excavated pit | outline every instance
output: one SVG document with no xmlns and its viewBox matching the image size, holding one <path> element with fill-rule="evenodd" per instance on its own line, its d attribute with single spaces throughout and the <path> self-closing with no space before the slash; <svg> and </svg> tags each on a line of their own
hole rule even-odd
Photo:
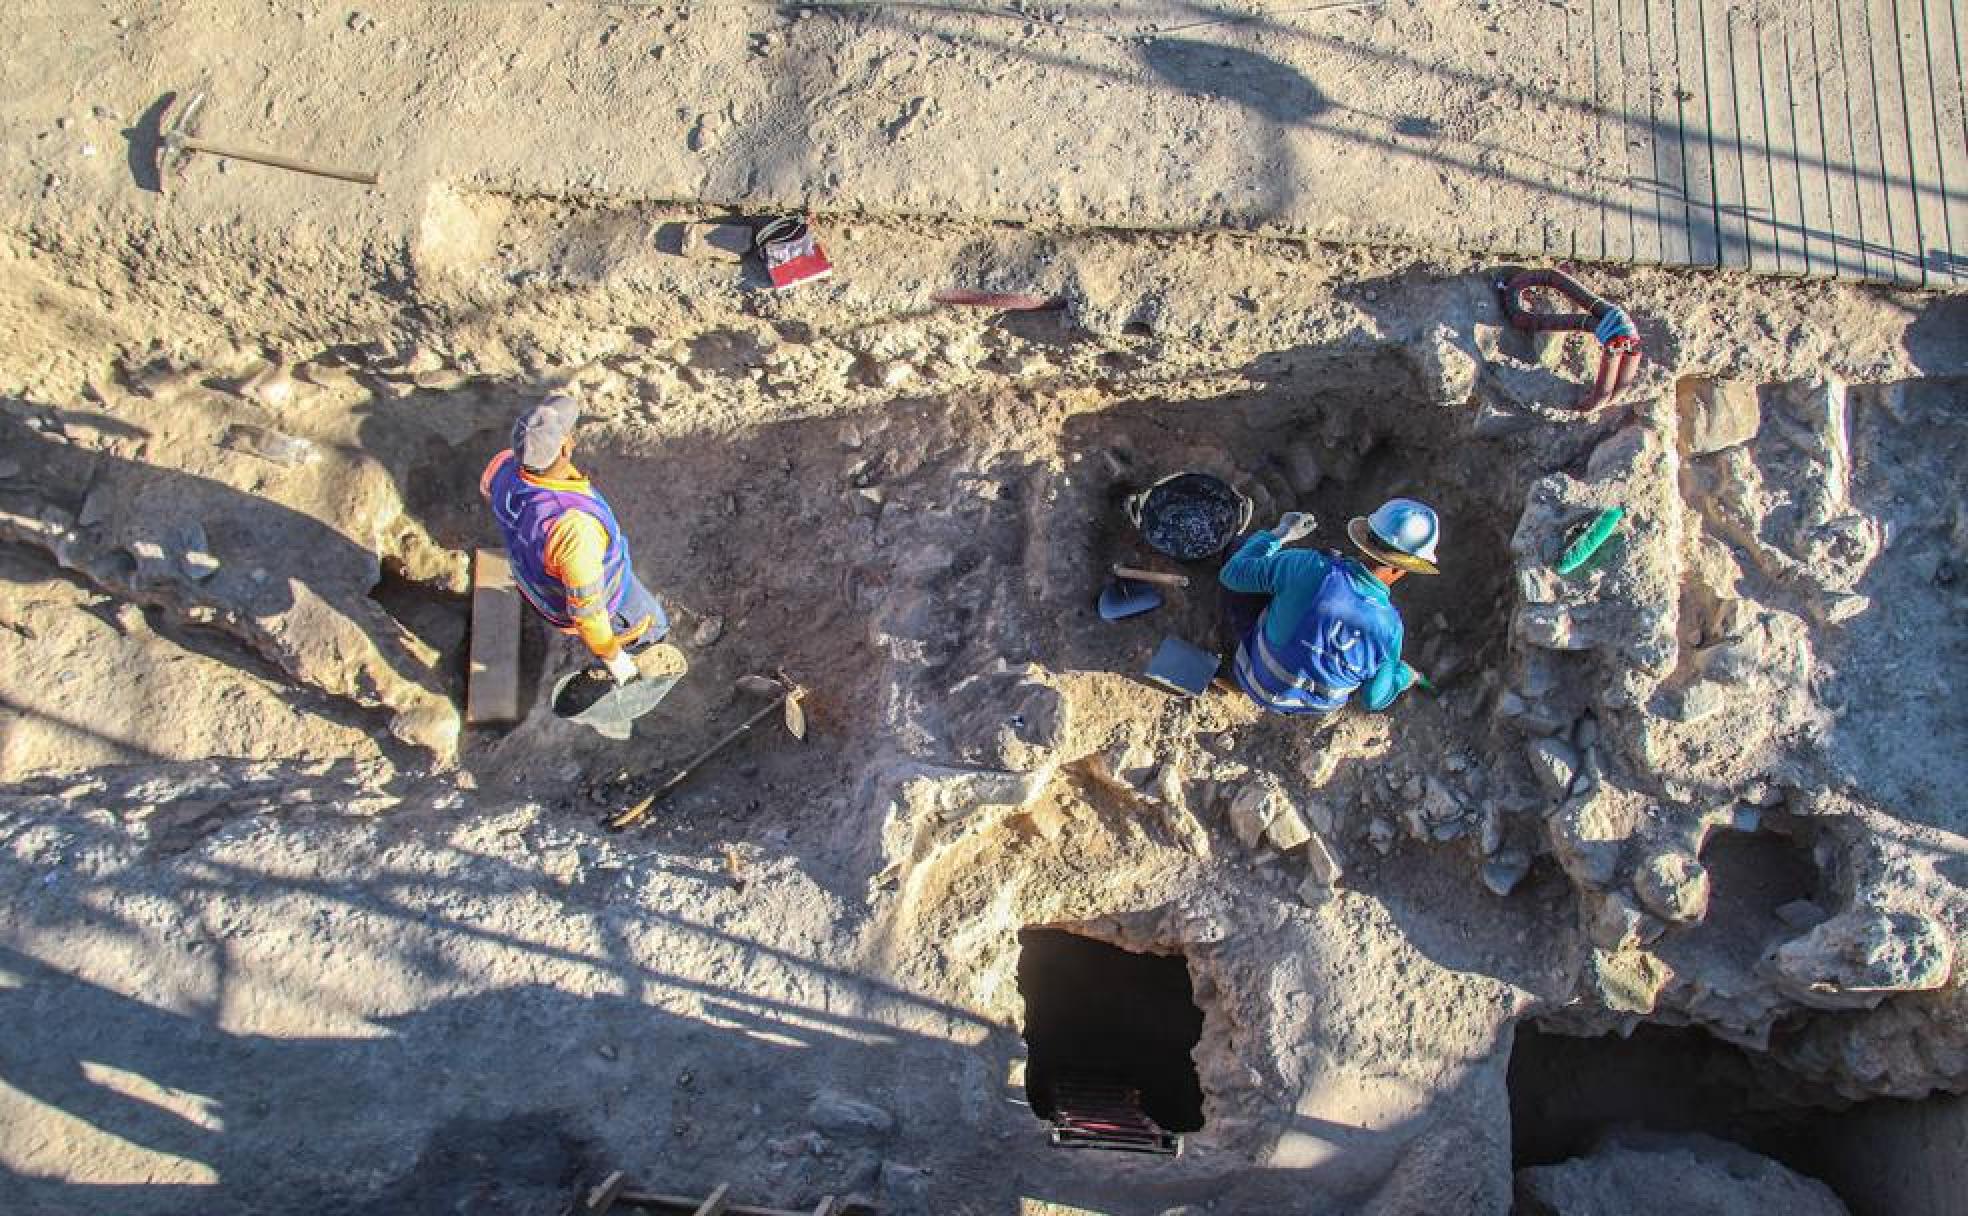
<svg viewBox="0 0 1968 1216">
<path fill-rule="evenodd" d="M 1171 633 L 1206 647 L 1230 642 L 1221 631 L 1221 593 L 1214 576 L 1237 542 L 1207 560 L 1181 563 L 1155 553 L 1125 516 L 1123 502 L 1168 474 L 1199 470 L 1222 478 L 1254 503 L 1248 531 L 1269 527 L 1286 511 L 1311 512 L 1319 528 L 1304 545 L 1351 554 L 1345 523 L 1393 496 L 1417 497 L 1436 507 L 1443 520 L 1442 577 L 1406 579 L 1393 596 L 1410 627 L 1407 658 L 1448 680 L 1496 654 L 1508 608 L 1508 540 L 1524 485 L 1505 461 L 1470 441 L 1451 414 L 1428 404 L 1408 365 L 1394 351 L 1370 349 L 1356 352 L 1294 351 L 1256 362 L 1240 389 L 1192 400 L 1124 400 L 1068 417 L 1059 442 L 1068 470 L 1046 490 L 1048 578 L 1080 589 L 1073 630 L 1062 636 L 1061 665 L 1083 670 L 1138 671 L 1160 637 Z M 1162 609 L 1129 623 L 1104 627 L 1093 610 L 1107 567 L 1115 562 L 1188 574 L 1191 586 L 1166 596 Z"/>
<path fill-rule="evenodd" d="M 379 1012 L 427 1004 L 430 979 L 505 990 L 525 1019 L 428 1022 L 431 1073 L 489 1081 L 468 1091 L 391 1067 L 404 1091 L 357 1094 L 378 1125 L 434 1145 L 403 1193 L 439 1204 L 458 1192 L 441 1129 L 467 1110 L 553 1148 L 505 1172 L 530 1187 L 564 1188 L 577 1165 L 797 1202 L 858 1188 L 901 1215 L 1042 1197 L 1096 1211 L 1353 1209 L 1399 1166 L 1395 1192 L 1428 1174 L 1508 1190 L 1508 1167 L 1562 1159 L 1617 1124 L 1715 1132 L 1833 1182 L 1861 1216 L 1888 1211 L 1835 1149 L 1870 1134 L 1920 1174 L 1912 1124 L 1942 1145 L 1958 1102 L 1794 1107 L 1786 1006 L 1683 1008 L 1673 987 L 1651 1015 L 1771 1040 L 1766 1059 L 1693 1031 L 1642 1025 L 1630 1039 L 1570 1040 L 1519 1022 L 1507 1087 L 1517 1143 L 1503 1152 L 1503 1086 L 1445 1087 L 1445 1061 L 1484 1060 L 1512 1019 L 1593 1003 L 1570 970 L 1584 940 L 1573 876 L 1546 847 L 1550 803 L 1520 757 L 1527 739 L 1568 738 L 1614 793 L 1580 829 L 1581 859 L 1638 855 L 1627 802 L 1713 817 L 1749 795 L 1726 769 L 1734 738 L 1713 725 L 1654 753 L 1638 729 L 1652 702 L 1605 702 L 1643 614 L 1583 614 L 1579 645 L 1526 642 L 1515 613 L 1541 534 L 1533 485 L 1561 473 L 1607 494 L 1592 454 L 1663 433 L 1658 375 L 1618 412 L 1572 414 L 1583 340 L 1555 367 L 1499 324 L 1484 274 L 1272 244 L 865 225 L 832 285 L 769 298 L 740 292 L 728 266 L 666 261 L 643 240 L 651 216 L 451 190 L 483 222 L 418 260 L 394 329 L 175 345 L 167 368 L 120 349 L 99 411 L 72 385 L 22 379 L 22 475 L 0 477 L 21 540 L 75 558 L 87 630 L 14 596 L 8 644 L 58 679 L 80 653 L 155 660 L 146 713 L 197 718 L 191 665 L 163 635 L 176 614 L 242 653 L 220 693 L 241 708 L 151 757 L 345 755 L 382 721 L 459 708 L 469 551 L 495 542 L 475 487 L 517 409 L 592 362 L 580 459 L 630 529 L 638 569 L 670 606 L 692 673 L 626 748 L 553 722 L 536 695 L 581 654 L 528 621 L 521 654 L 526 720 L 462 735 L 456 765 L 307 785 L 305 772 L 215 771 L 158 794 L 147 772 L 38 787 L 17 885 L 30 916 L 74 928 L 74 971 L 141 1004 L 209 1001 L 203 961 L 221 954 L 247 1014 L 293 987 L 293 1016 L 244 1017 L 241 1033 L 326 1036 L 329 1012 L 367 1019 L 363 1034 L 273 1078 L 300 1096 L 274 1120 L 229 1122 L 217 1173 L 246 1207 L 373 1153 L 354 1139 L 303 1169 L 279 1153 L 370 1041 Z M 1311 545 L 1346 551 L 1345 520 L 1399 494 L 1441 510 L 1443 577 L 1399 583 L 1409 659 L 1444 691 L 1318 724 L 1265 718 L 1233 694 L 1182 702 L 1130 681 L 1164 635 L 1221 646 L 1215 558 L 1180 567 L 1194 581 L 1151 616 L 1107 626 L 1093 605 L 1111 562 L 1177 568 L 1148 550 L 1118 509 L 1125 496 L 1184 468 L 1217 473 L 1254 499 L 1253 528 L 1295 509 L 1317 514 Z M 1953 471 L 1932 390 L 1859 394 L 1855 447 L 1920 473 L 1904 504 L 1861 474 L 1851 494 L 1913 548 L 1858 586 L 1877 601 L 1843 626 L 1852 664 L 1826 685 L 1851 703 L 1830 744 L 1856 773 L 1894 725 L 1885 635 L 1945 629 L 1958 603 L 1953 512 L 1911 513 Z M 1856 881 L 1805 795 L 1831 786 L 1772 749 L 1758 776 L 1796 802 L 1754 834 L 1714 833 L 1700 856 L 1714 888 L 1706 919 L 1666 929 L 1655 951 L 1687 985 L 1754 976 L 1761 954 L 1850 897 Z M 1695 516 L 1767 503 L 1659 498 L 1644 461 L 1629 483 L 1635 520 L 1576 585 L 1583 607 L 1677 603 L 1703 621 L 1682 640 L 1701 653 L 1809 615 L 1819 601 L 1752 566 L 1676 597 L 1676 545 L 1722 545 Z M 1087 1074 L 1137 1085 L 1162 1126 L 1198 1135 L 1181 1161 L 1146 1170 L 1189 1189 L 1152 1194 L 1049 1149 L 1003 1087 L 1021 1059 L 1030 1110 L 1051 1114 L 1060 1078 Z M 1706 314 L 1706 284 L 1646 271 L 1619 282 L 1668 378 L 1718 366 L 1767 386 L 1818 373 L 1817 347 L 1777 350 L 1789 288 L 1743 303 L 1748 355 L 1725 356 L 1683 319 Z M 752 712 L 733 679 L 780 669 L 811 686 L 807 745 L 755 734 L 672 797 L 641 835 L 607 836 L 595 825 Z M 1046 258 L 983 267 L 1009 281 L 1071 263 L 1070 310 L 991 318 L 924 307 L 925 292 L 981 273 L 971 251 L 1019 241 Z M 1785 487 L 1818 430 L 1789 390 L 1757 397 L 1770 433 L 1701 456 L 1724 488 L 1752 466 Z M 1955 701 L 1927 697 L 1891 745 L 1916 820 L 1959 823 L 1925 740 L 1948 737 Z M 1307 845 L 1245 838 L 1229 809 L 1240 792 L 1275 778 L 1345 868 L 1333 885 L 1309 872 Z M 224 564 L 213 581 L 138 578 L 128 551 L 161 513 L 199 521 Z M 96 941 L 101 898 L 141 911 L 142 946 L 169 974 L 144 977 Z M 237 421 L 309 440 L 315 463 L 288 467 L 213 442 Z M 1831 1041 L 1803 1062 L 1947 1046 L 1921 1023 L 1895 1039 Z M 148 830 L 165 846 L 105 879 L 76 865 Z M 1696 674 L 1762 671 L 1746 645 L 1675 671 L 1676 699 Z M 1142 916 L 1120 939 L 1184 954 L 1140 954 L 1058 928 Z M 1876 352 L 1838 365 L 1844 376 L 1914 375 L 1892 347 Z M 1947 1008 L 1920 992 L 1871 1019 L 1944 1022 Z M 83 751 L 50 726 L 33 762 L 59 772 Z M 214 859 L 238 868 L 223 908 L 206 894 Z M 1291 291 L 1231 298 L 1220 287 L 1276 280 Z M 632 1001 L 559 999 L 619 982 Z M 84 1140 L 48 1176 L 85 1175 Z M 93 1109 L 65 1078 L 46 1102 Z M 1645 843 L 1699 838 L 1663 818 Z M 1609 864 L 1608 906 L 1633 876 Z M 240 700 L 266 683 L 292 704 Z M 36 515 L 73 516 L 73 542 Z M 126 1049 L 133 1072 L 171 1068 Z M 578 1128 L 532 1116 L 578 1109 Z"/>
<path fill-rule="evenodd" d="M 1187 1133 L 1204 1127 L 1203 1094 L 1191 1053 L 1202 1035 L 1203 1012 L 1196 1004 L 1188 968 L 1182 956 L 1137 953 L 1065 931 L 1033 928 L 1019 932 L 1018 986 L 1025 1005 L 1023 1036 L 1028 1049 L 1025 1089 L 1032 1111 L 1044 1119 L 1055 1113 L 1055 1087 L 1063 1080 L 1123 1085 L 1140 1090 L 1144 1111 L 1166 1130 Z"/>
<path fill-rule="evenodd" d="M 1750 1149 L 1831 1187 L 1857 1216 L 1883 1216 L 1915 1210 L 1896 1205 L 1889 1185 L 1882 1184 L 1880 1162 L 1925 1159 L 1932 1128 L 1960 1125 L 1961 1100 L 1939 1096 L 1921 1101 L 1883 1099 L 1823 1106 L 1788 1100 L 1769 1084 L 1768 1067 L 1753 1053 L 1692 1028 L 1644 1024 L 1628 1036 L 1578 1037 L 1544 1031 L 1526 1022 L 1515 1030 L 1508 1071 L 1513 1165 L 1518 1168 L 1553 1164 L 1588 1154 L 1607 1137 L 1705 1135 Z M 1943 1175 L 1954 1172 L 1934 1160 L 1924 1167 Z M 1924 1213 L 1952 1210 L 1944 1207 L 1920 1207 Z"/>
</svg>

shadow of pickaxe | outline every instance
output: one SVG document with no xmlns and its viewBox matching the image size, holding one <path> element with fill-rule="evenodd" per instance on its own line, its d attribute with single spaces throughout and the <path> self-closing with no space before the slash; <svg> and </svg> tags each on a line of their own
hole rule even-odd
<svg viewBox="0 0 1968 1216">
<path fill-rule="evenodd" d="M 169 91 L 147 108 L 135 126 L 122 132 L 128 141 L 132 175 L 140 189 L 161 194 L 166 176 L 175 173 L 192 153 L 203 153 L 323 177 L 373 186 L 378 182 L 378 172 L 324 166 L 276 154 L 220 144 L 197 137 L 195 130 L 204 98 L 202 93 L 195 94 L 174 112 L 178 94 Z"/>
<path fill-rule="evenodd" d="M 149 106 L 132 126 L 121 132 L 128 142 L 128 161 L 133 180 L 139 189 L 153 193 L 162 193 L 160 161 L 163 152 L 162 127 L 163 118 L 176 100 L 176 92 L 167 92 Z"/>
</svg>

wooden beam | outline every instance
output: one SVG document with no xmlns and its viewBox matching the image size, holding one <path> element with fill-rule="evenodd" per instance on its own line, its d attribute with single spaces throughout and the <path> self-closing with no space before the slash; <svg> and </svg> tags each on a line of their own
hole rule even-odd
<svg viewBox="0 0 1968 1216">
<path fill-rule="evenodd" d="M 625 1188 L 626 1180 L 624 1172 L 617 1170 L 606 1176 L 601 1183 L 591 1189 L 583 1206 L 583 1216 L 602 1216 L 610 1210 Z"/>
<path fill-rule="evenodd" d="M 696 1216 L 709 1201 L 672 1194 L 632 1191 L 623 1191 L 616 1200 L 622 1204 L 677 1213 L 681 1216 Z M 724 1203 L 717 1210 L 720 1216 L 809 1216 L 808 1212 L 754 1206 L 736 1203 Z M 872 1211 L 864 1207 L 842 1206 L 839 1198 L 828 1196 L 811 1216 L 851 1216 L 855 1213 L 872 1216 Z M 721 1193 L 729 1188 L 720 1188 Z"/>
<path fill-rule="evenodd" d="M 519 718 L 519 675 L 521 608 L 506 554 L 501 549 L 479 549 L 475 555 L 466 722 L 473 725 L 514 722 Z"/>
<path fill-rule="evenodd" d="M 696 1209 L 692 1216 L 722 1216 L 726 1211 L 730 1188 L 729 1184 L 720 1184 Z"/>
</svg>

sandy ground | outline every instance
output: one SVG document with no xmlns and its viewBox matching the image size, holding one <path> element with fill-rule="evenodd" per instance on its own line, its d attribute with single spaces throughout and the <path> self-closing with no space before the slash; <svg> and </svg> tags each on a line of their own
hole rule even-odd
<svg viewBox="0 0 1968 1216">
<path fill-rule="evenodd" d="M 1965 1090 L 1963 716 L 1944 688 L 1963 663 L 1961 413 L 1968 335 L 1960 298 L 1658 270 L 1588 269 L 1639 321 L 1650 358 L 1632 394 L 1598 414 L 1570 408 L 1594 358 L 1584 340 L 1543 352 L 1503 323 L 1489 263 L 1291 239 L 1010 224 L 820 215 L 836 278 L 781 296 L 760 292 L 754 269 L 674 253 L 698 206 L 570 199 L 458 170 L 421 127 L 449 108 L 515 137 L 482 145 L 545 173 L 580 149 L 559 127 L 464 105 L 480 23 L 526 25 L 542 73 L 592 13 L 567 6 L 442 9 L 417 29 L 395 14 L 299 9 L 293 27 L 337 49 L 319 62 L 162 8 L 77 28 L 71 57 L 135 92 L 126 39 L 256 81 L 262 61 L 293 58 L 285 103 L 314 112 L 305 74 L 424 73 L 417 184 L 369 194 L 203 167 L 199 195 L 141 196 L 110 171 L 11 196 L 4 249 L 0 497 L 0 1005 L 0 1196 L 20 1212 L 561 1212 L 580 1183 L 616 1167 L 651 1186 L 796 1206 L 852 1193 L 891 1213 L 1508 1212 L 1516 1190 L 1506 1074 L 1514 1025 L 1603 1037 L 1651 1020 L 1743 1046 L 1756 1100 L 1808 1113 L 1849 1105 L 1904 1155 L 1960 1109 L 1878 1105 Z M 1447 577 L 1397 586 L 1414 658 L 1443 690 L 1316 726 L 1266 719 L 1235 695 L 1176 700 L 1135 678 L 1163 634 L 1211 640 L 1210 568 L 1155 616 L 1107 627 L 1090 610 L 1107 562 L 1151 559 L 1115 509 L 1122 494 L 1181 467 L 1219 470 L 1257 500 L 1258 522 L 1310 508 L 1332 546 L 1346 517 L 1403 492 L 1443 508 Z M 675 616 L 692 674 L 626 745 L 554 721 L 539 694 L 578 659 L 564 640 L 528 635 L 526 720 L 507 730 L 460 728 L 466 554 L 493 539 L 472 488 L 517 409 L 577 373 L 586 405 L 582 453 Z M 1018 930 L 1038 925 L 1184 958 L 1204 1027 L 1193 1054 L 1205 1122 L 1176 1161 L 1057 1151 L 1025 1102 Z M 780 668 L 813 688 L 811 741 L 758 737 L 666 803 L 645 831 L 610 835 L 599 822 L 751 709 L 735 678 Z M 1731 1157 L 1681 1147 L 1655 1193 L 1632 1194 L 1625 1149 L 1580 1168 L 1647 1211 L 1723 1187 Z M 742 22 L 613 8 L 624 28 L 664 19 L 728 47 L 649 61 L 712 65 L 718 88 L 754 69 Z M 1612 500 L 1633 513 L 1608 561 L 1567 582 L 1548 569 L 1579 514 Z M 81 77 L 38 58 L 5 119 L 23 130 L 71 105 Z M 1247 816 L 1271 790 L 1345 870 L 1324 883 L 1303 844 L 1256 841 Z M 950 285 L 1056 294 L 1063 307 L 1024 315 L 937 307 L 930 293 Z M 584 84 L 609 105 L 644 105 L 647 75 Z M 359 123 L 323 152 L 359 159 L 381 136 Z M 1145 191 L 1153 165 L 1087 187 Z"/>
</svg>

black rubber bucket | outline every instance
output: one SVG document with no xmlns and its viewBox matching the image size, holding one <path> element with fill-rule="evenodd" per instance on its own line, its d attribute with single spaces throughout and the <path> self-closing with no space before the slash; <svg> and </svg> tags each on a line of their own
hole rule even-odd
<svg viewBox="0 0 1968 1216">
<path fill-rule="evenodd" d="M 1196 562 L 1219 554 L 1248 527 L 1253 510 L 1252 502 L 1221 479 L 1207 473 L 1181 472 L 1164 478 L 1126 500 L 1125 511 L 1151 548 L 1177 561 Z"/>
</svg>

